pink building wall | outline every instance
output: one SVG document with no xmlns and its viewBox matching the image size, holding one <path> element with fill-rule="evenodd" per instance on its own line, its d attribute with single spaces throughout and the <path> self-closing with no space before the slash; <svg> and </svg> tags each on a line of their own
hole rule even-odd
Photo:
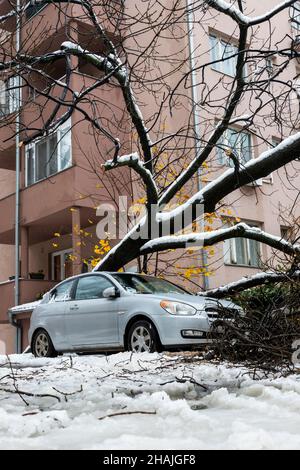
<svg viewBox="0 0 300 470">
<path fill-rule="evenodd" d="M 14 250 L 13 246 L 9 245 L 0 245 L 0 282 L 7 280 L 9 276 L 13 275 L 14 271 Z M 15 192 L 15 172 L 10 170 L 6 170 L 0 169 L 0 199 L 4 198 Z M 0 217 L 9 217 L 13 218 L 15 214 L 11 213 L 12 214 L 0 214 Z"/>
</svg>

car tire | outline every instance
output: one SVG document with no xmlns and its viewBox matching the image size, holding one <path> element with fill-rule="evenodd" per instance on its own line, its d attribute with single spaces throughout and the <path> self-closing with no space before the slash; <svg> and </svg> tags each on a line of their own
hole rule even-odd
<svg viewBox="0 0 300 470">
<path fill-rule="evenodd" d="M 145 352 L 150 352 L 148 353 L 157 352 L 161 351 L 161 346 L 159 338 L 156 330 L 154 326 L 149 322 L 144 320 L 140 320 L 132 324 L 129 330 L 127 340 L 127 350 L 138 353 Z"/>
<path fill-rule="evenodd" d="M 39 358 L 46 357 L 56 357 L 57 353 L 54 347 L 50 337 L 48 333 L 44 330 L 40 329 L 34 334 L 32 342 L 32 352 L 34 356 Z"/>
</svg>

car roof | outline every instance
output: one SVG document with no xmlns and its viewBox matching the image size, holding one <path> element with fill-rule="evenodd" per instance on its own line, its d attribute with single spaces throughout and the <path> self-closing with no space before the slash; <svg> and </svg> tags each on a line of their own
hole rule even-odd
<svg viewBox="0 0 300 470">
<path fill-rule="evenodd" d="M 66 282 L 73 281 L 82 277 L 84 277 L 94 275 L 122 275 L 122 276 L 126 275 L 130 275 L 147 276 L 144 274 L 137 273 L 131 272 L 119 272 L 101 271 L 94 271 L 90 272 L 84 273 L 78 275 L 72 276 L 61 281 L 57 284 L 54 288 Z M 149 277 L 156 277 L 154 276 L 153 276 L 147 275 Z"/>
</svg>

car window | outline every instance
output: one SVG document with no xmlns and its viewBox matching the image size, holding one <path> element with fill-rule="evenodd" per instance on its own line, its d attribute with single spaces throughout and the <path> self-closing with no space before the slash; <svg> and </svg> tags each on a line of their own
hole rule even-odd
<svg viewBox="0 0 300 470">
<path fill-rule="evenodd" d="M 113 276 L 122 286 L 126 290 L 131 293 L 146 294 L 159 294 L 163 293 L 170 294 L 190 294 L 186 290 L 167 281 L 162 279 L 149 276 L 134 274 L 113 274 Z"/>
<path fill-rule="evenodd" d="M 56 287 L 54 291 L 52 291 L 52 293 L 50 301 L 53 302 L 60 302 L 67 301 L 71 299 L 71 292 L 73 284 L 73 281 L 68 281 Z"/>
<path fill-rule="evenodd" d="M 78 300 L 96 299 L 103 298 L 103 292 L 106 288 L 113 287 L 113 284 L 109 280 L 104 277 L 100 276 L 87 276 L 79 279 L 76 291 L 75 299 Z"/>
</svg>

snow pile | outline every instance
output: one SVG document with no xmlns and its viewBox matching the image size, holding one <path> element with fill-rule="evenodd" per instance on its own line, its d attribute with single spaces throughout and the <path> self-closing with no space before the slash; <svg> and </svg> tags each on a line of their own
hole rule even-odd
<svg viewBox="0 0 300 470">
<path fill-rule="evenodd" d="M 8 310 L 12 313 L 20 313 L 33 311 L 41 302 L 41 300 L 32 302 L 24 304 L 23 304 L 10 308 L 10 310 Z"/>
<path fill-rule="evenodd" d="M 282 379 L 253 382 L 243 369 L 205 362 L 188 354 L 179 356 L 164 354 L 139 354 L 122 353 L 108 356 L 63 356 L 56 359 L 35 359 L 30 355 L 11 355 L 9 364 L 6 356 L 0 356 L 0 449 L 228 449 L 300 449 L 300 379 L 297 375 Z M 16 393 L 15 384 L 21 396 Z"/>
</svg>

